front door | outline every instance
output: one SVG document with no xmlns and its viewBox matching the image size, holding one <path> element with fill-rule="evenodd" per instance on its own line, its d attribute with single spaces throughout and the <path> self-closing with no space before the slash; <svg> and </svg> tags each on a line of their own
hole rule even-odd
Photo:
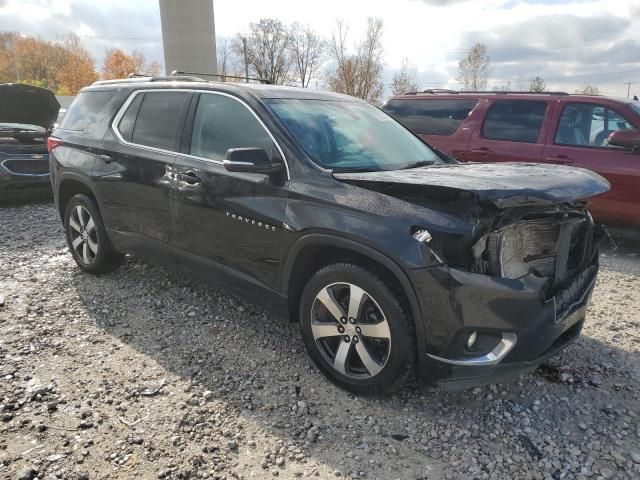
<svg viewBox="0 0 640 480">
<path fill-rule="evenodd" d="M 254 286 L 273 290 L 277 289 L 276 280 L 281 269 L 284 219 L 288 191 L 286 173 L 274 177 L 262 174 L 229 172 L 224 167 L 223 160 L 228 149 L 244 147 L 264 148 L 272 158 L 282 155 L 266 128 L 247 105 L 235 97 L 217 92 L 202 92 L 192 99 L 180 154 L 176 158 L 175 169 L 173 215 L 175 222 L 174 242 L 180 262 L 192 270 L 198 270 L 230 287 L 243 288 Z"/>
<path fill-rule="evenodd" d="M 591 200 L 589 207 L 595 219 L 608 222 L 640 224 L 640 154 L 626 149 L 608 146 L 607 138 L 613 131 L 637 128 L 619 112 L 607 106 L 594 103 L 571 102 L 564 105 L 559 118 L 553 140 L 545 148 L 544 161 L 554 163 L 560 162 L 594 171 L 605 177 L 611 183 L 611 190 Z"/>
</svg>

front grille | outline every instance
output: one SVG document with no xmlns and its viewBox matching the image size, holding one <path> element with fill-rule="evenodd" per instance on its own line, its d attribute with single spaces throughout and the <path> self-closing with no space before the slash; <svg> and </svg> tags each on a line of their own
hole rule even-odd
<svg viewBox="0 0 640 480">
<path fill-rule="evenodd" d="M 589 218 L 583 215 L 567 216 L 560 217 L 556 216 L 518 221 L 495 230 L 488 237 L 487 248 L 493 273 L 503 278 L 518 279 L 530 274 L 547 279 L 555 286 L 559 285 L 582 265 L 586 252 L 585 245 L 591 232 Z"/>
<path fill-rule="evenodd" d="M 48 159 L 9 159 L 2 162 L 2 165 L 13 174 L 24 175 L 36 175 L 47 174 L 49 171 L 49 164 Z"/>
</svg>

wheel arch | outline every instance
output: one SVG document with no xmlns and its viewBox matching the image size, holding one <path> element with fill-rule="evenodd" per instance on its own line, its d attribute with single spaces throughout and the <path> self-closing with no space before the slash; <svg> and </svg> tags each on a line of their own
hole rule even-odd
<svg viewBox="0 0 640 480">
<path fill-rule="evenodd" d="M 401 267 L 391 258 L 379 251 L 352 240 L 325 234 L 309 234 L 300 238 L 292 247 L 285 263 L 282 282 L 282 290 L 287 293 L 289 317 L 290 321 L 295 322 L 298 318 L 297 306 L 304 286 L 309 278 L 321 268 L 329 264 L 344 261 L 351 261 L 361 266 L 383 271 L 391 276 L 392 286 L 397 288 L 403 296 L 412 317 L 417 339 L 417 345 L 421 345 L 424 338 L 424 327 L 421 320 L 421 312 L 415 291 L 408 277 Z"/>
<path fill-rule="evenodd" d="M 66 206 L 70 199 L 77 194 L 84 194 L 88 196 L 98 205 L 97 198 L 90 184 L 81 176 L 70 174 L 66 174 L 58 183 L 55 194 L 56 206 L 61 219 L 63 219 Z"/>
</svg>

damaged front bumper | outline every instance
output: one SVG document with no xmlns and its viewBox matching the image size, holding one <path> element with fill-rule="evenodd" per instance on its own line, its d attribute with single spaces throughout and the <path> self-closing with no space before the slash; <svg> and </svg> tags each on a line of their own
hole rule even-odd
<svg viewBox="0 0 640 480">
<path fill-rule="evenodd" d="M 513 280 L 466 272 L 443 266 L 414 270 L 411 277 L 423 311 L 425 342 L 419 349 L 419 376 L 425 380 L 451 390 L 466 388 L 481 384 L 498 382 L 534 369 L 542 362 L 579 337 L 598 272 L 597 249 L 590 263 L 566 281 L 563 288 L 559 289 L 549 298 L 545 298 L 540 289 L 520 280 Z M 476 340 L 470 347 L 469 339 L 473 333 Z"/>
</svg>

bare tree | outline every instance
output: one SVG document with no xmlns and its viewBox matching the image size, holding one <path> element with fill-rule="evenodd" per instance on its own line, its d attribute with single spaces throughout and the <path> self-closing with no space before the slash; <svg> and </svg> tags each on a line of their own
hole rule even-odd
<svg viewBox="0 0 640 480">
<path fill-rule="evenodd" d="M 543 79 L 539 76 L 536 76 L 536 77 L 530 80 L 530 82 L 529 91 L 538 93 L 540 92 L 544 92 L 546 89 L 546 84 Z"/>
<path fill-rule="evenodd" d="M 291 44 L 289 32 L 281 21 L 274 19 L 262 19 L 257 23 L 251 23 L 249 27 L 249 34 L 244 37 L 246 41 L 246 59 L 252 74 L 273 84 L 287 84 L 291 79 L 292 61 L 290 45 Z M 244 56 L 243 36 L 238 34 L 232 44 L 232 50 L 240 59 Z"/>
<path fill-rule="evenodd" d="M 217 67 L 218 77 L 219 80 L 224 82 L 230 80 L 225 76 L 239 76 L 239 63 L 238 58 L 232 48 L 232 43 L 230 39 L 225 37 L 219 37 L 216 41 Z"/>
<path fill-rule="evenodd" d="M 459 71 L 457 79 L 462 86 L 463 90 L 483 90 L 486 88 L 489 75 L 491 70 L 490 63 L 490 58 L 487 53 L 487 46 L 481 43 L 476 43 L 471 49 L 466 57 L 459 62 Z"/>
<path fill-rule="evenodd" d="M 407 92 L 414 92 L 418 90 L 417 80 L 417 68 L 406 58 L 404 58 L 400 70 L 393 75 L 391 88 L 394 95 L 400 95 Z"/>
<path fill-rule="evenodd" d="M 599 88 L 596 86 L 591 85 L 587 85 L 581 89 L 576 89 L 575 93 L 587 95 L 599 95 L 600 93 Z"/>
<path fill-rule="evenodd" d="M 326 47 L 326 42 L 307 25 L 302 26 L 298 23 L 293 23 L 289 29 L 291 54 L 295 73 L 304 88 L 308 87 L 309 83 L 317 72 L 324 58 Z"/>
<path fill-rule="evenodd" d="M 510 81 L 508 81 L 502 84 L 493 88 L 493 91 L 500 92 L 508 92 L 512 90 L 512 82 Z"/>
<path fill-rule="evenodd" d="M 354 96 L 372 102 L 376 102 L 383 92 L 382 73 L 383 68 L 382 57 L 383 50 L 382 45 L 383 20 L 379 18 L 368 18 L 368 26 L 364 37 L 360 42 L 356 43 L 354 53 L 349 53 L 347 46 L 347 40 L 348 26 L 341 20 L 337 21 L 336 28 L 333 33 L 329 48 L 331 56 L 336 65 L 336 70 L 329 76 L 328 83 L 330 90 Z"/>
</svg>

